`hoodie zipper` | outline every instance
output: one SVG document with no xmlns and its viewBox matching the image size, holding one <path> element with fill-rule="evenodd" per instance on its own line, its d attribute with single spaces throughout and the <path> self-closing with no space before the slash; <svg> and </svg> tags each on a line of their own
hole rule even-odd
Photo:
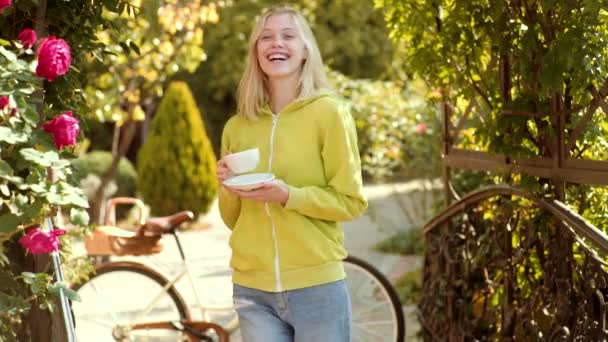
<svg viewBox="0 0 608 342">
<path fill-rule="evenodd" d="M 274 263 L 274 267 L 276 282 L 276 292 L 282 292 L 282 286 L 280 277 L 278 239 L 277 240 L 276 228 L 274 220 L 271 215 L 269 205 L 266 201 L 265 206 L 266 213 L 269 218 L 271 223 L 273 240 L 275 253 Z M 278 114 L 273 113 L 273 119 L 270 137 L 270 154 L 268 164 L 268 173 L 271 173 L 272 162 L 273 158 L 274 144 L 274 136 L 276 128 L 278 121 Z"/>
</svg>

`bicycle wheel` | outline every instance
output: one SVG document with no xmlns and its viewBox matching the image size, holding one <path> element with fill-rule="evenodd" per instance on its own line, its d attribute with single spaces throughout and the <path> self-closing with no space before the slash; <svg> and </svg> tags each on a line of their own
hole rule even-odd
<svg viewBox="0 0 608 342">
<path fill-rule="evenodd" d="M 121 341 L 176 341 L 180 340 L 181 332 L 155 329 L 145 330 L 130 330 L 131 324 L 149 322 L 172 321 L 184 319 L 190 319 L 190 314 L 187 306 L 173 285 L 165 291 L 162 290 L 169 282 L 163 275 L 141 264 L 130 262 L 113 262 L 99 266 L 96 270 L 96 274 L 84 283 L 72 287 L 80 296 L 80 301 L 72 302 L 72 309 L 74 316 L 77 340 L 90 342 Z"/>
<path fill-rule="evenodd" d="M 343 261 L 347 277 L 347 281 L 352 303 L 353 324 L 352 337 L 354 342 L 403 342 L 405 332 L 405 324 L 402 306 L 394 289 L 386 277 L 370 264 L 353 256 L 349 256 Z"/>
</svg>

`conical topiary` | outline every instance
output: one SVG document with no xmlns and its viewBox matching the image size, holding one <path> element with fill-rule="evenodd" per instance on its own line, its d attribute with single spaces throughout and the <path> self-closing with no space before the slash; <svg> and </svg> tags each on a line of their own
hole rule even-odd
<svg viewBox="0 0 608 342">
<path fill-rule="evenodd" d="M 199 111 L 188 86 L 183 82 L 174 82 L 169 85 L 152 121 L 147 140 L 138 153 L 137 159 L 138 187 L 145 203 L 149 204 L 154 215 L 168 215 L 183 210 L 191 210 L 197 214 L 206 213 L 215 197 L 217 189 L 216 172 L 216 160 Z"/>
</svg>

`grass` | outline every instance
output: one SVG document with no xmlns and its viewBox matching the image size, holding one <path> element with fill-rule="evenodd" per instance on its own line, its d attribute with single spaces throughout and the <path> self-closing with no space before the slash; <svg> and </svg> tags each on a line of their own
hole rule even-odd
<svg viewBox="0 0 608 342">
<path fill-rule="evenodd" d="M 419 268 L 406 272 L 394 282 L 395 291 L 396 290 L 400 300 L 403 305 L 414 305 L 418 302 L 419 295 L 422 289 L 422 268 Z"/>
<path fill-rule="evenodd" d="M 422 255 L 425 249 L 424 240 L 421 232 L 417 229 L 408 229 L 407 231 L 399 233 L 387 239 L 380 242 L 374 246 L 375 250 L 386 253 L 392 253 L 404 255 Z"/>
</svg>

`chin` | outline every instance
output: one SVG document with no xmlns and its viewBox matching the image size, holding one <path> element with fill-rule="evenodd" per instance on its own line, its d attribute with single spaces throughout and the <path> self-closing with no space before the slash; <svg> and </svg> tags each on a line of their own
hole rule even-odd
<svg viewBox="0 0 608 342">
<path fill-rule="evenodd" d="M 291 75 L 297 72 L 297 70 L 279 70 L 273 69 L 275 70 L 265 70 L 264 72 L 268 77 L 277 78 L 286 77 Z"/>
</svg>

